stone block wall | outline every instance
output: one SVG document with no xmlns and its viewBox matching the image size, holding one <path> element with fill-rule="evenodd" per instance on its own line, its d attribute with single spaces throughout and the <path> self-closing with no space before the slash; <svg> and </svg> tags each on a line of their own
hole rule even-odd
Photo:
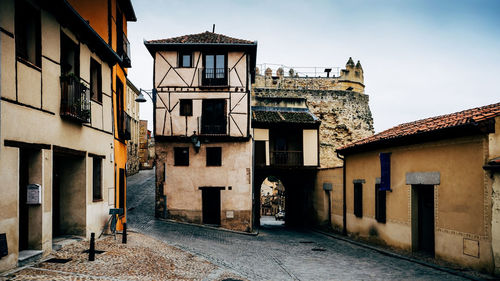
<svg viewBox="0 0 500 281">
<path fill-rule="evenodd" d="M 372 115 L 369 106 L 369 99 L 368 95 L 352 91 L 332 90 L 290 89 L 259 88 L 256 84 L 252 91 L 252 97 L 284 97 L 305 98 L 309 109 L 313 114 L 321 120 L 320 133 L 320 164 L 322 168 L 327 168 L 341 166 L 342 162 L 337 156 L 335 150 L 339 147 L 351 142 L 357 140 L 373 135 L 374 131 Z"/>
</svg>

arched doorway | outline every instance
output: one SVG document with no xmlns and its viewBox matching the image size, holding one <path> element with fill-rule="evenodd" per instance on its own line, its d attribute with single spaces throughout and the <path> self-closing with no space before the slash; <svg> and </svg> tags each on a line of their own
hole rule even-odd
<svg viewBox="0 0 500 281">
<path fill-rule="evenodd" d="M 286 198 L 285 187 L 281 180 L 274 176 L 267 176 L 262 182 L 260 186 L 260 226 L 282 226 L 285 224 L 286 212 Z"/>
</svg>

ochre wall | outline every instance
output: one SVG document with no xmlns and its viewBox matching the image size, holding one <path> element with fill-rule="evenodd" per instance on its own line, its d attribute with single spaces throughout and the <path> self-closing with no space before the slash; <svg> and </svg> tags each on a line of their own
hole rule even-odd
<svg viewBox="0 0 500 281">
<path fill-rule="evenodd" d="M 313 218 L 316 224 L 323 226 L 328 226 L 328 193 L 323 189 L 323 185 L 326 183 L 332 184 L 332 189 L 330 192 L 331 214 L 331 227 L 338 231 L 342 229 L 342 209 L 343 205 L 342 182 L 343 171 L 341 167 L 334 167 L 336 168 L 319 169 L 317 173 L 312 197 L 314 209 Z"/>
<path fill-rule="evenodd" d="M 481 136 L 466 137 L 373 151 L 346 156 L 347 214 L 347 229 L 351 234 L 369 237 L 400 248 L 412 249 L 411 186 L 406 184 L 406 172 L 440 172 L 440 184 L 435 186 L 435 251 L 437 257 L 481 269 L 489 269 L 492 260 L 490 224 L 491 205 L 488 199 L 490 192 L 490 181 L 482 167 L 485 163 L 486 153 L 488 146 L 487 138 Z M 381 152 L 391 152 L 391 192 L 387 192 L 387 220 L 385 224 L 375 222 L 375 179 L 380 176 L 380 163 L 379 156 Z M 363 218 L 356 218 L 353 214 L 353 183 L 356 179 L 366 181 L 363 185 Z M 479 258 L 463 255 L 464 238 L 479 242 Z"/>
</svg>

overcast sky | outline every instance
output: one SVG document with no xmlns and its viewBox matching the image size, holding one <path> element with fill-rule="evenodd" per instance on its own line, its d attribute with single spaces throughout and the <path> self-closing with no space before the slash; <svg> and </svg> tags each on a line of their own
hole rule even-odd
<svg viewBox="0 0 500 281">
<path fill-rule="evenodd" d="M 451 1 L 395 0 L 384 1 L 362 0 L 322 1 L 304 0 L 275 1 L 223 0 L 200 1 L 182 0 L 132 0 L 138 21 L 128 25 L 128 37 L 131 43 L 132 65 L 128 77 L 138 88 L 151 89 L 153 61 L 142 40 L 159 39 L 208 31 L 216 24 L 216 32 L 237 38 L 258 41 L 257 63 L 274 63 L 292 66 L 344 66 L 349 57 L 361 61 L 364 70 L 365 92 L 369 95 L 375 130 L 379 132 L 398 124 L 484 105 L 500 102 L 500 1 L 490 0 Z M 152 121 L 152 104 L 141 104 L 141 118 Z"/>
</svg>

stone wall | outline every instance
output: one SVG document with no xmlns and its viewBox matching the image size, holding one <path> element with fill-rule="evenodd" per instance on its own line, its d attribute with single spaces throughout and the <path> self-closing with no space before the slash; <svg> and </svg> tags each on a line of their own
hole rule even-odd
<svg viewBox="0 0 500 281">
<path fill-rule="evenodd" d="M 373 135 L 374 131 L 373 126 L 373 121 L 369 105 L 369 99 L 368 95 L 351 91 L 333 90 L 290 89 L 260 88 L 256 85 L 252 91 L 252 97 L 285 97 L 306 98 L 309 110 L 317 117 L 321 120 L 320 133 L 320 164 L 322 168 L 336 167 L 342 165 L 342 162 L 336 155 L 335 149 L 353 141 L 358 140 Z"/>
</svg>

